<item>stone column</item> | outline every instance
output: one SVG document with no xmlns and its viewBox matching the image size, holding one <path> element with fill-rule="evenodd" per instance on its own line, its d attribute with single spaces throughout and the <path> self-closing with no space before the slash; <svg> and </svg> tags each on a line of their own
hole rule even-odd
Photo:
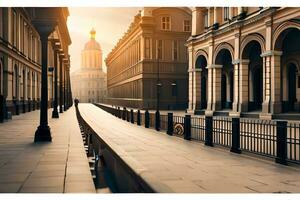
<svg viewBox="0 0 300 200">
<path fill-rule="evenodd" d="M 59 74 L 60 79 L 59 92 L 60 93 L 59 96 L 60 97 L 59 100 L 59 112 L 62 113 L 63 113 L 63 60 L 64 56 L 62 55 L 59 56 L 60 62 L 60 70 L 59 72 L 60 76 Z"/>
<path fill-rule="evenodd" d="M 282 111 L 281 92 L 281 58 L 282 52 L 278 51 L 273 51 L 271 57 L 271 113 L 274 114 L 281 113 Z"/>
<path fill-rule="evenodd" d="M 201 91 L 202 93 L 201 88 L 201 77 L 202 69 L 197 68 L 196 70 L 195 68 L 194 75 L 194 93 L 195 101 L 194 99 L 195 104 L 194 109 L 196 110 L 200 110 L 201 108 Z"/>
<path fill-rule="evenodd" d="M 249 93 L 248 87 L 249 83 L 248 81 L 249 75 L 249 60 L 241 60 L 240 63 L 240 74 L 239 79 L 240 77 L 240 82 L 239 89 L 240 87 L 239 98 L 239 108 L 240 112 L 246 112 L 248 111 Z"/>
<path fill-rule="evenodd" d="M 192 9 L 192 36 L 199 35 L 204 29 L 204 25 L 203 12 L 202 14 L 201 8 L 198 8 L 196 7 Z"/>
<path fill-rule="evenodd" d="M 211 104 L 212 111 L 220 110 L 222 106 L 221 101 L 221 79 L 222 69 L 222 65 L 211 65 L 209 66 L 208 67 L 208 72 L 209 80 L 212 76 L 212 83 L 209 83 L 208 88 L 209 86 L 209 93 L 212 94 L 212 98 L 209 103 Z"/>
<path fill-rule="evenodd" d="M 234 78 L 233 77 L 234 85 L 234 89 L 233 98 L 232 111 L 236 113 L 239 112 L 238 103 L 239 105 L 239 93 L 240 89 L 238 88 L 240 88 L 239 84 L 240 80 L 239 75 L 240 61 L 238 60 L 233 60 L 232 63 L 234 66 L 234 74 L 233 72 Z"/>
<path fill-rule="evenodd" d="M 211 18 L 212 18 L 210 10 L 212 8 L 210 7 L 207 8 L 208 12 L 207 16 L 208 18 L 208 23 L 207 24 L 209 28 L 211 25 Z"/>
<path fill-rule="evenodd" d="M 218 24 L 218 8 L 216 7 L 214 7 L 214 12 L 213 10 L 214 14 L 214 20 L 213 24 Z"/>
<path fill-rule="evenodd" d="M 54 98 L 53 107 L 52 118 L 59 118 L 58 109 L 57 110 L 58 102 L 58 90 L 57 92 L 58 88 L 57 89 L 58 85 L 58 72 L 57 55 L 57 49 L 54 49 Z"/>
<path fill-rule="evenodd" d="M 42 22 L 38 22 L 35 24 L 36 28 L 39 33 L 41 41 L 42 46 L 41 50 L 42 60 L 42 75 L 41 94 L 41 98 L 40 119 L 40 124 L 35 133 L 35 135 L 34 142 L 45 141 L 52 141 L 51 132 L 50 133 L 50 128 L 48 125 L 48 79 L 47 75 L 48 71 L 48 37 L 50 34 L 54 29 L 56 24 L 55 23 L 51 24 L 50 22 L 48 23 Z"/>
<path fill-rule="evenodd" d="M 68 68 L 67 63 L 64 68 L 64 70 L 63 75 L 64 73 L 63 80 L 63 99 L 64 111 L 67 111 L 66 100 L 66 96 L 67 82 L 66 83 L 67 77 L 67 66 Z"/>
<path fill-rule="evenodd" d="M 282 52 L 278 51 L 267 51 L 264 53 L 260 55 L 262 56 L 264 61 L 263 65 L 264 81 L 265 88 L 264 89 L 264 101 L 262 107 L 262 111 L 263 113 L 267 113 L 274 114 L 279 113 L 282 111 L 281 104 L 281 70 L 281 58 Z"/>
<path fill-rule="evenodd" d="M 193 112 L 194 108 L 194 87 L 193 89 L 194 83 L 193 84 L 194 75 L 194 71 L 195 70 L 191 69 L 188 71 L 189 75 L 189 99 L 188 110 L 189 112 Z"/>
<path fill-rule="evenodd" d="M 193 49 L 194 48 L 190 47 L 188 49 L 188 54 L 189 58 L 188 60 L 189 64 L 188 68 L 189 78 L 189 95 L 188 94 L 189 99 L 188 108 L 188 112 L 192 113 L 194 110 L 194 104 L 195 104 L 193 100 L 194 100 L 194 91 L 193 87 L 194 83 L 192 82 L 194 82 L 193 78 L 194 80 L 194 64 L 193 53 Z"/>
</svg>

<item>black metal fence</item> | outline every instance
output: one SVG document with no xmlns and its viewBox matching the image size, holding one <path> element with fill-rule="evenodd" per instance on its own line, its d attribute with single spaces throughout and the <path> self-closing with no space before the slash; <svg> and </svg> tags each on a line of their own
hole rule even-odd
<svg viewBox="0 0 300 200">
<path fill-rule="evenodd" d="M 277 163 L 286 164 L 289 162 L 300 164 L 300 123 L 283 121 L 252 119 L 229 117 L 203 116 L 191 117 L 190 115 L 180 116 L 174 116 L 172 112 L 167 115 L 162 115 L 158 112 L 152 113 L 137 110 L 138 111 L 128 110 L 125 108 L 95 104 L 98 107 L 122 119 L 132 123 L 135 123 L 146 128 L 153 128 L 159 131 L 163 130 L 169 135 L 179 136 L 187 140 L 195 140 L 203 142 L 209 146 L 218 145 L 230 148 L 230 152 L 241 153 L 241 151 L 253 153 L 264 156 L 274 158 Z"/>
</svg>

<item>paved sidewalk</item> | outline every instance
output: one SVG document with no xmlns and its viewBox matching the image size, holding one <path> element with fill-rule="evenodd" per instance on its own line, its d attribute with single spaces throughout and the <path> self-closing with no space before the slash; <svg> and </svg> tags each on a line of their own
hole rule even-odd
<svg viewBox="0 0 300 200">
<path fill-rule="evenodd" d="M 285 166 L 277 164 L 272 161 L 242 154 L 235 154 L 220 148 L 203 146 L 205 144 L 192 141 L 186 141 L 175 136 L 171 137 L 162 132 L 156 132 L 155 130 L 137 126 L 117 118 L 91 104 L 79 104 L 79 109 L 82 116 L 85 120 L 112 149 L 142 178 L 157 192 L 180 192 L 219 193 L 223 192 L 232 193 L 248 193 L 257 192 L 261 193 L 278 192 L 300 192 L 300 167 L 296 166 Z"/>
<path fill-rule="evenodd" d="M 94 193 L 95 189 L 89 167 L 88 160 L 86 156 L 76 116 L 74 106 L 67 111 L 61 114 L 59 119 L 52 119 L 51 116 L 52 109 L 48 111 L 49 115 L 49 124 L 51 128 L 52 136 L 52 143 L 33 143 L 35 131 L 39 122 L 39 111 L 35 111 L 17 116 L 13 116 L 13 120 L 0 124 L 0 192 L 11 193 L 19 192 L 42 193 L 50 193 L 89 192 Z"/>
</svg>

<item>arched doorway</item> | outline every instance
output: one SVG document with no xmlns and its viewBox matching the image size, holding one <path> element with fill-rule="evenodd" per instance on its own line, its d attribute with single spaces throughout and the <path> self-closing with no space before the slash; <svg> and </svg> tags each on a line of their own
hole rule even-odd
<svg viewBox="0 0 300 200">
<path fill-rule="evenodd" d="M 206 66 L 207 68 L 207 61 L 205 57 L 206 56 L 201 55 L 197 57 L 195 69 L 201 69 L 201 73 L 200 77 L 196 77 L 198 78 L 196 79 L 200 81 L 200 83 L 197 83 L 197 80 L 196 83 L 201 85 L 201 87 L 197 87 L 200 85 L 198 85 L 195 87 L 199 89 L 195 93 L 200 92 L 201 96 L 200 101 L 196 101 L 196 108 L 199 109 L 206 109 L 207 107 L 207 80 L 208 72 Z M 200 105 L 197 105 L 198 104 Z"/>
<path fill-rule="evenodd" d="M 288 111 L 294 111 L 295 109 L 295 104 L 297 101 L 297 96 L 296 90 L 297 88 L 296 83 L 296 79 L 297 69 L 296 65 L 291 63 L 287 66 L 287 70 L 288 90 L 287 89 L 288 95 L 288 104 L 287 102 L 288 107 Z"/>
<path fill-rule="evenodd" d="M 263 67 L 262 69 L 263 64 L 263 60 L 261 56 L 262 50 L 261 46 L 259 42 L 255 40 L 252 40 L 247 44 L 243 50 L 242 57 L 242 59 L 247 60 L 249 60 L 248 69 L 249 78 L 248 81 L 248 86 L 243 86 L 248 88 L 248 111 L 261 111 L 262 107 L 263 99 Z"/>
<path fill-rule="evenodd" d="M 217 54 L 215 63 L 218 65 L 222 65 L 221 80 L 221 108 L 224 109 L 232 109 L 233 95 L 234 91 L 233 70 L 232 57 L 230 51 L 227 49 L 223 49 Z"/>
<path fill-rule="evenodd" d="M 293 111 L 300 112 L 300 87 L 298 83 L 297 85 L 297 80 L 299 75 L 299 71 L 298 66 L 300 62 L 300 27 L 298 28 L 288 28 L 281 32 L 277 38 L 273 48 L 278 51 L 282 51 L 282 54 L 280 58 L 281 71 L 280 78 L 280 100 L 282 103 L 281 112 L 288 112 Z"/>
</svg>

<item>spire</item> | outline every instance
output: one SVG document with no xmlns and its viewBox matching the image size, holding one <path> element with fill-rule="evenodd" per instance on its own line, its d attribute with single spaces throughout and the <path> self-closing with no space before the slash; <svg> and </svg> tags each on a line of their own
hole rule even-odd
<svg viewBox="0 0 300 200">
<path fill-rule="evenodd" d="M 93 27 L 92 30 L 90 32 L 90 37 L 91 39 L 95 39 L 96 32 Z"/>
</svg>

